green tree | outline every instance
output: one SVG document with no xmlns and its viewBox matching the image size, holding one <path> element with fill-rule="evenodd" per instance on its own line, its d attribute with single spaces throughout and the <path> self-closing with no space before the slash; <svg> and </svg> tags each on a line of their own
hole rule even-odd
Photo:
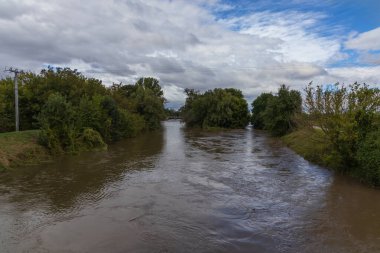
<svg viewBox="0 0 380 253">
<path fill-rule="evenodd" d="M 183 120 L 190 127 L 198 127 L 207 128 L 211 127 L 232 128 L 243 128 L 249 123 L 249 115 L 247 103 L 242 95 L 241 91 L 234 89 L 216 89 L 207 91 L 203 94 L 191 89 L 186 89 L 185 91 L 187 95 L 185 106 L 181 109 Z"/>
<path fill-rule="evenodd" d="M 11 78 L 8 78 L 0 80 L 0 132 L 3 132 L 14 131 L 15 127 L 15 121 L 14 96 L 13 81 Z"/>
<path fill-rule="evenodd" d="M 165 111 L 164 107 L 165 99 L 163 96 L 163 92 L 161 88 L 157 79 L 149 77 L 150 78 L 141 78 L 137 81 L 135 85 L 129 85 L 115 84 L 111 87 L 112 95 L 119 104 L 122 105 L 122 108 L 136 114 L 140 115 L 144 118 L 147 131 L 148 130 L 153 130 L 161 128 L 161 120 L 165 119 Z"/>
<path fill-rule="evenodd" d="M 296 127 L 295 116 L 301 113 L 302 109 L 302 99 L 299 91 L 293 90 L 289 90 L 289 87 L 282 85 L 279 89 L 277 94 L 273 95 L 269 93 L 263 93 L 252 102 L 252 122 L 255 128 L 268 130 L 273 135 L 277 136 L 281 136 L 289 132 Z"/>
<path fill-rule="evenodd" d="M 143 131 L 157 129 L 161 126 L 160 121 L 166 118 L 164 107 L 165 99 L 157 78 L 141 78 L 133 85 L 114 84 L 109 88 L 105 87 L 100 80 L 86 77 L 75 69 L 65 68 L 55 68 L 49 67 L 38 74 L 30 72 L 23 73 L 19 75 L 20 84 L 19 89 L 20 120 L 21 130 L 36 129 L 41 129 L 41 142 L 54 152 L 73 152 L 98 146 L 102 147 L 103 140 L 107 142 L 117 141 L 122 138 L 134 136 Z M 14 131 L 14 101 L 13 80 L 10 78 L 0 79 L 0 132 Z"/>
<path fill-rule="evenodd" d="M 165 101 L 161 87 L 159 84 L 159 80 L 155 78 L 151 77 L 147 77 L 145 78 L 141 78 L 136 82 L 136 86 L 142 87 L 144 89 L 148 89 L 152 91 L 154 96 L 158 98 L 160 98 L 164 101 Z"/>
<path fill-rule="evenodd" d="M 252 103 L 252 113 L 251 124 L 252 122 L 254 128 L 259 129 L 263 129 L 265 128 L 264 117 L 264 113 L 268 105 L 268 103 L 272 98 L 273 100 L 273 95 L 270 93 L 263 93 L 255 99 Z"/>
<path fill-rule="evenodd" d="M 359 144 L 358 151 L 356 157 L 359 165 L 354 173 L 364 181 L 373 185 L 380 186 L 380 129 L 369 132 L 367 135 Z"/>
<path fill-rule="evenodd" d="M 296 123 L 294 119 L 295 115 L 301 113 L 302 109 L 302 99 L 299 91 L 293 90 L 289 90 L 289 87 L 283 85 L 279 89 L 277 95 L 268 100 L 268 103 L 264 113 L 264 121 L 265 129 L 270 131 L 272 135 L 279 136 L 284 135 L 289 132 L 296 127 Z"/>
<path fill-rule="evenodd" d="M 61 95 L 57 93 L 50 95 L 39 116 L 39 122 L 41 126 L 41 134 L 40 139 L 41 143 L 47 147 L 55 153 L 60 153 L 64 151 L 71 152 L 76 151 L 76 138 L 79 137 L 79 130 L 76 124 L 76 118 L 75 111 L 71 104 Z"/>
<path fill-rule="evenodd" d="M 366 139 L 366 135 L 371 132 L 376 130 L 377 121 L 375 120 L 380 108 L 380 90 L 371 88 L 368 85 L 355 83 L 347 87 L 338 85 L 338 83 L 331 87 L 325 88 L 318 86 L 314 87 L 311 82 L 305 89 L 306 94 L 305 107 L 311 118 L 314 127 L 319 127 L 324 133 L 327 139 L 332 146 L 336 154 L 336 158 L 341 160 L 341 170 L 348 170 L 357 166 L 357 161 L 356 156 L 360 143 Z"/>
</svg>

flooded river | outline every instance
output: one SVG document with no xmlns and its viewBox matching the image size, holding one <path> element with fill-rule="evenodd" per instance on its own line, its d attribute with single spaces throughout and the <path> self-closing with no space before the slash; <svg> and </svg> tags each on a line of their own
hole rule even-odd
<svg viewBox="0 0 380 253">
<path fill-rule="evenodd" d="M 277 141 L 268 137 L 265 133 L 249 129 L 207 133 L 187 130 L 177 121 L 166 121 L 162 131 L 123 141 L 109 147 L 108 151 L 61 158 L 53 163 L 19 169 L 0 174 L 0 252 L 207 252 L 334 252 L 338 253 L 363 252 L 380 252 L 380 191 L 366 187 L 307 162 Z"/>
</svg>

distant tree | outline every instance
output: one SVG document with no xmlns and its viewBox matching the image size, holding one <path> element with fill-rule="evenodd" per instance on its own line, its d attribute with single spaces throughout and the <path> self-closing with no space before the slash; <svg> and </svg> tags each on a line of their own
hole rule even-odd
<svg viewBox="0 0 380 253">
<path fill-rule="evenodd" d="M 254 128 L 259 129 L 264 129 L 265 125 L 264 120 L 264 113 L 268 105 L 268 103 L 273 97 L 274 96 L 270 93 L 263 93 L 255 99 L 252 103 L 252 111 L 251 124 L 252 122 Z"/>
<path fill-rule="evenodd" d="M 176 110 L 172 108 L 165 108 L 165 114 L 167 119 L 176 119 L 180 118 L 180 111 L 178 110 Z"/>
<path fill-rule="evenodd" d="M 161 86 L 159 84 L 159 80 L 155 78 L 151 77 L 147 77 L 145 78 L 141 78 L 136 82 L 136 86 L 139 86 L 145 88 L 143 89 L 148 89 L 152 91 L 154 96 L 155 96 L 164 100 L 163 93 Z"/>
<path fill-rule="evenodd" d="M 264 121 L 265 129 L 269 130 L 273 135 L 277 136 L 281 136 L 289 132 L 296 126 L 296 122 L 294 120 L 295 115 L 301 113 L 302 109 L 302 100 L 300 92 L 295 90 L 289 90 L 289 87 L 282 85 L 279 89 L 277 95 L 268 100 L 267 108 L 264 113 Z"/>
<path fill-rule="evenodd" d="M 202 94 L 197 91 L 190 89 L 185 89 L 187 97 L 185 105 L 181 110 L 184 122 L 190 127 L 198 127 L 207 128 L 211 127 L 232 128 L 243 128 L 249 123 L 249 115 L 247 103 L 242 95 L 241 91 L 234 89 L 216 89 L 207 91 Z"/>
<path fill-rule="evenodd" d="M 141 115 L 144 119 L 146 123 L 146 128 L 149 130 L 153 130 L 161 128 L 161 120 L 165 119 L 165 112 L 164 107 L 165 99 L 163 96 L 163 92 L 159 84 L 159 80 L 150 77 L 148 78 L 141 78 L 137 81 L 135 85 L 130 85 L 114 84 L 111 88 L 112 96 L 122 108 L 131 112 Z"/>
<path fill-rule="evenodd" d="M 293 90 L 289 90 L 289 87 L 282 85 L 279 89 L 277 94 L 273 95 L 269 93 L 263 93 L 252 102 L 252 122 L 255 128 L 269 130 L 271 134 L 277 136 L 281 136 L 291 131 L 296 125 L 294 118 L 297 114 L 301 113 L 302 109 L 302 99 L 299 91 Z"/>
</svg>

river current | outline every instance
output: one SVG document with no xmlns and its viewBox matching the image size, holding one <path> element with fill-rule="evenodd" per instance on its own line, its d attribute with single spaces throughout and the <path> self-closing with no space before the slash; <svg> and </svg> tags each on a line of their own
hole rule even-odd
<svg viewBox="0 0 380 253">
<path fill-rule="evenodd" d="M 265 133 L 249 128 L 229 131 L 211 132 L 188 130 L 178 121 L 165 121 L 163 125 L 163 130 L 122 141 L 109 147 L 108 151 L 61 157 L 51 163 L 17 169 L 0 174 L 0 252 L 138 252 L 332 252 L 336 253 L 365 252 L 380 252 L 380 190 L 373 189 L 309 163 L 282 144 L 279 140 L 271 138 Z"/>
</svg>

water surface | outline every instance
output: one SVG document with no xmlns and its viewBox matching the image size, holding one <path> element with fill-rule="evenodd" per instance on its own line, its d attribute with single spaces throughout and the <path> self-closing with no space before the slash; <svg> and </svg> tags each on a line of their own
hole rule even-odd
<svg viewBox="0 0 380 253">
<path fill-rule="evenodd" d="M 0 252 L 322 252 L 380 252 L 380 191 L 363 186 L 346 178 L 334 175 L 326 169 L 310 164 L 277 141 L 268 137 L 265 133 L 248 129 L 209 133 L 187 130 L 178 121 L 163 122 L 164 130 L 113 144 L 108 151 L 61 157 L 53 163 L 32 167 L 20 168 L 10 172 L 0 174 Z"/>
</svg>

